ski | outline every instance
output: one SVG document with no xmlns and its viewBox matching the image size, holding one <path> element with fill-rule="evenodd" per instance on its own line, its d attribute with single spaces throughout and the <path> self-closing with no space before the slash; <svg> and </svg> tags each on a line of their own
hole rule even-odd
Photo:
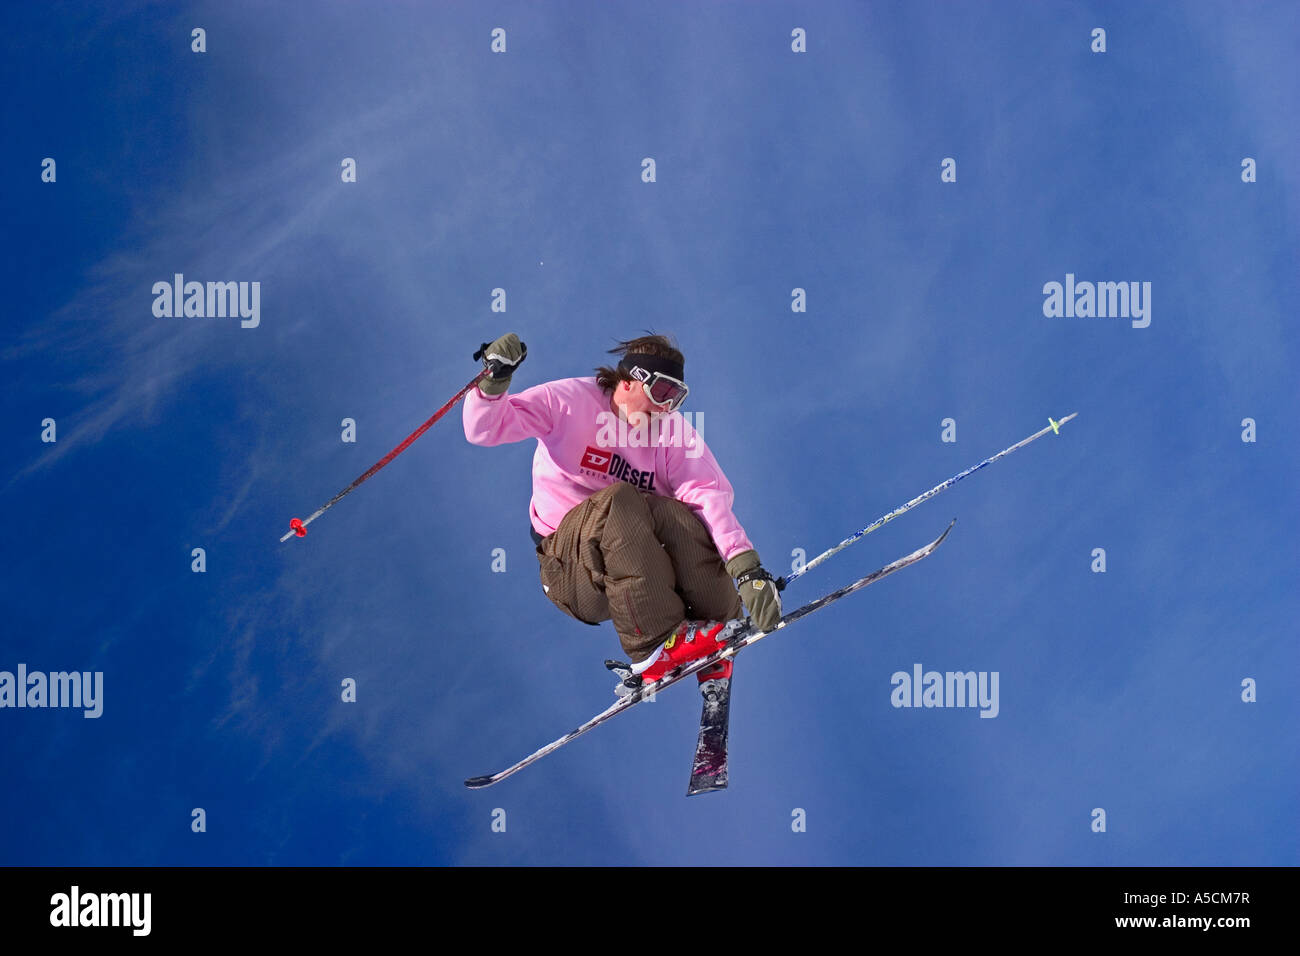
<svg viewBox="0 0 1300 956">
<path fill-rule="evenodd" d="M 472 789 L 480 789 L 497 783 L 559 749 L 583 734 L 683 679 L 709 667 L 726 658 L 732 658 L 746 647 L 812 613 L 903 568 L 916 563 L 929 555 L 945 540 L 955 522 L 955 518 L 938 538 L 907 555 L 839 589 L 814 600 L 787 614 L 769 631 L 759 631 L 750 623 L 741 624 L 725 646 L 704 657 L 670 671 L 658 681 L 638 688 L 580 726 L 536 751 L 514 765 L 496 773 L 466 779 L 465 786 Z"/>
<path fill-rule="evenodd" d="M 699 736 L 686 796 L 726 789 L 728 784 L 727 741 L 728 736 L 731 676 L 720 676 L 703 680 L 699 685 L 703 700 Z"/>
<path fill-rule="evenodd" d="M 701 677 L 703 704 L 698 742 L 687 796 L 724 789 L 727 785 L 727 743 L 729 712 L 730 678 L 715 686 L 704 687 L 706 681 Z M 789 583 L 887 522 L 941 492 L 963 478 L 1045 435 L 1049 431 L 1058 434 L 1060 426 L 1072 420 L 1078 413 L 1072 413 L 1058 422 L 1049 417 L 1049 426 L 956 475 L 927 492 L 898 507 L 789 575 L 778 580 L 777 587 L 782 590 Z"/>
</svg>

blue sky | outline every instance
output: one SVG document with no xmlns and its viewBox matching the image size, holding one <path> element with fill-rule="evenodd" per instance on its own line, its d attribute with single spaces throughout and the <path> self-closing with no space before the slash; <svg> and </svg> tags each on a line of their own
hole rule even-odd
<svg viewBox="0 0 1300 956">
<path fill-rule="evenodd" d="M 104 714 L 0 709 L 2 864 L 583 864 L 1200 865 L 1300 863 L 1296 834 L 1296 420 L 1299 89 L 1294 68 L 1300 16 L 1294 4 L 874 3 L 460 4 L 303 4 L 45 4 L 9 13 L 4 43 L 6 280 L 1 669 L 104 671 Z M 610 345 L 648 328 L 677 336 L 705 437 L 736 489 L 736 512 L 769 568 L 787 571 L 795 547 L 814 555 L 916 494 L 1071 411 L 1077 420 L 870 535 L 785 592 L 791 608 L 916 548 L 957 517 L 954 533 L 935 556 L 763 642 L 737 660 L 728 792 L 684 799 L 700 703 L 685 684 L 493 788 L 471 793 L 462 779 L 506 766 L 606 706 L 616 635 L 569 621 L 542 594 L 526 526 L 533 442 L 483 450 L 465 443 L 457 410 L 314 526 L 305 541 L 276 539 L 377 460 L 474 375 L 477 344 L 514 330 L 530 345 L 517 387 L 590 372 Z M 924 667 L 1000 673 L 1000 712 L 892 708 L 890 674 Z M 1070 272 L 1080 280 L 1151 282 L 1152 323 L 1043 316 L 1043 285 Z M 200 281 L 260 281 L 261 321 L 155 318 L 151 286 L 178 273 Z M 358 183 L 339 182 L 343 157 L 357 160 Z M 358 681 L 357 703 L 339 701 L 342 678 Z M 193 27 L 206 29 L 207 53 L 189 52 Z M 357 420 L 356 444 L 339 441 L 342 418 Z M 1089 51 L 1093 28 L 1107 30 L 1107 53 Z M 489 52 L 494 27 L 506 29 L 507 53 Z M 40 182 L 43 158 L 57 160 L 57 183 Z M 790 312 L 793 288 L 807 290 L 807 313 Z M 808 53 L 790 51 L 793 28 L 806 29 Z M 57 443 L 40 442 L 42 419 L 56 419 Z M 1258 182 L 1241 182 L 1242 158 L 1258 162 Z M 507 314 L 489 311 L 496 287 L 507 289 Z M 957 182 L 939 181 L 943 158 L 957 160 Z M 190 572 L 193 547 L 206 549 L 207 572 Z M 194 807 L 207 811 L 207 833 L 190 832 Z M 1258 702 L 1239 699 L 1245 677 L 1258 681 Z M 1106 549 L 1107 573 L 1090 571 L 1093 548 Z M 491 572 L 492 549 L 506 549 L 507 573 Z"/>
</svg>

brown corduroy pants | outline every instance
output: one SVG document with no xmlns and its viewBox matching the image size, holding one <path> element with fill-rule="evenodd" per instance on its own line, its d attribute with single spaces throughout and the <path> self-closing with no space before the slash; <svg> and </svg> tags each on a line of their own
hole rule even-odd
<svg viewBox="0 0 1300 956">
<path fill-rule="evenodd" d="M 643 493 L 621 480 L 587 498 L 568 512 L 556 531 L 537 546 L 542 585 L 552 603 L 576 619 L 592 625 L 612 618 L 623 648 L 633 664 L 645 660 L 683 619 L 729 620 L 743 615 L 743 604 L 706 527 L 685 504 L 673 498 Z"/>
</svg>

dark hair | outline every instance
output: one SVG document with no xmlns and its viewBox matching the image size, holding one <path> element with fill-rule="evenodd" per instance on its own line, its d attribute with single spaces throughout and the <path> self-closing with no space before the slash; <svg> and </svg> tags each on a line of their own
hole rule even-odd
<svg viewBox="0 0 1300 956">
<path fill-rule="evenodd" d="M 615 348 L 609 350 L 609 354 L 624 356 L 628 354 L 640 354 L 651 355 L 669 359 L 684 366 L 684 355 L 668 336 L 650 333 L 644 336 L 620 342 Z M 601 366 L 596 369 L 597 384 L 605 391 L 613 391 L 621 381 L 633 381 L 632 377 L 625 370 L 615 367 Z"/>
</svg>

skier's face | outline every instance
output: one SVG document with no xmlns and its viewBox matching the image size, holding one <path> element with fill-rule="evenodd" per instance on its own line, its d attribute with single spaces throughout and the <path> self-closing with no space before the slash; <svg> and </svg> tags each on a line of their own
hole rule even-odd
<svg viewBox="0 0 1300 956">
<path fill-rule="evenodd" d="M 628 420 L 633 413 L 641 413 L 647 416 L 664 413 L 664 409 L 651 401 L 640 382 L 632 382 L 624 381 L 619 383 L 613 391 L 612 400 L 613 407 L 624 420 Z"/>
</svg>

